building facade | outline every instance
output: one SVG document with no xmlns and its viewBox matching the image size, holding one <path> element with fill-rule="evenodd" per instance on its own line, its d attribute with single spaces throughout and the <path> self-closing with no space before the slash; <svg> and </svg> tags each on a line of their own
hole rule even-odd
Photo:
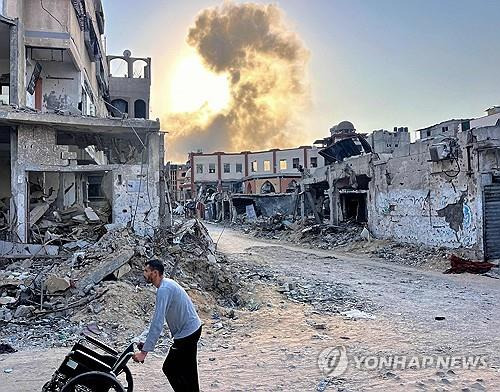
<svg viewBox="0 0 500 392">
<path fill-rule="evenodd" d="M 168 210 L 165 205 L 164 160 L 164 141 L 159 122 L 146 120 L 147 116 L 112 119 L 111 97 L 120 95 L 110 84 L 109 72 L 103 37 L 105 21 L 101 0 L 56 0 L 43 2 L 32 0 L 4 0 L 0 21 L 0 60 L 3 103 L 0 107 L 0 206 L 3 220 L 0 220 L 2 239 L 15 242 L 30 242 L 39 237 L 37 230 L 45 230 L 55 224 L 49 220 L 71 211 L 87 211 L 91 209 L 107 211 L 102 222 L 131 227 L 139 234 L 151 234 L 156 227 L 169 222 Z"/>
<path fill-rule="evenodd" d="M 217 152 L 212 154 L 191 153 L 189 157 L 190 169 L 189 176 L 192 194 L 196 194 L 201 186 L 213 188 L 218 191 L 227 190 L 234 193 L 241 193 L 256 194 L 293 192 L 295 183 L 301 178 L 303 172 L 313 170 L 324 165 L 324 159 L 318 153 L 318 149 L 313 147 L 305 146 L 293 149 L 274 149 L 269 151 L 232 153 Z"/>
<path fill-rule="evenodd" d="M 402 242 L 449 248 L 461 248 L 473 258 L 500 259 L 500 221 L 498 211 L 500 199 L 500 126 L 491 117 L 499 113 L 493 113 L 488 116 L 490 126 L 482 126 L 484 119 L 476 123 L 472 119 L 462 130 L 463 120 L 452 120 L 421 130 L 422 139 L 399 146 L 389 154 L 374 151 L 359 155 L 350 156 L 332 163 L 300 183 L 302 193 L 301 203 L 303 216 L 312 213 L 320 220 L 326 215 L 331 224 L 347 221 L 365 222 L 373 235 L 378 238 L 387 238 Z M 318 202 L 326 192 L 328 203 L 327 209 Z"/>
</svg>

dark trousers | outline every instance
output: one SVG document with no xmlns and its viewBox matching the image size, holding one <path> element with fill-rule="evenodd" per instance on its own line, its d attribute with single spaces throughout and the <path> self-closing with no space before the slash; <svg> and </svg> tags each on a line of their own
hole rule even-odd
<svg viewBox="0 0 500 392">
<path fill-rule="evenodd" d="M 174 339 L 173 343 L 163 365 L 162 369 L 174 391 L 177 392 L 199 392 L 199 387 L 197 367 L 197 344 L 200 337 L 202 328 L 201 327 L 192 334 L 180 339 Z"/>
</svg>

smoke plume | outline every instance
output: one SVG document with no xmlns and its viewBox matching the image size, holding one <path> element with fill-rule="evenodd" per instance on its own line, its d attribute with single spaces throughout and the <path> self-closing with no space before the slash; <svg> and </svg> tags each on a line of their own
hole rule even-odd
<svg viewBox="0 0 500 392">
<path fill-rule="evenodd" d="M 198 16 L 193 27 L 189 31 L 187 42 L 197 50 L 207 68 L 216 73 L 228 75 L 230 90 L 230 105 L 224 112 L 213 113 L 205 106 L 195 113 L 179 113 L 168 116 L 165 122 L 171 133 L 168 138 L 169 158 L 185 160 L 188 152 L 201 149 L 205 152 L 224 151 L 236 151 L 291 147 L 299 143 L 299 118 L 309 102 L 306 68 L 308 53 L 296 34 L 286 29 L 281 12 L 275 5 L 240 4 L 226 3 L 219 7 L 203 10 Z"/>
</svg>

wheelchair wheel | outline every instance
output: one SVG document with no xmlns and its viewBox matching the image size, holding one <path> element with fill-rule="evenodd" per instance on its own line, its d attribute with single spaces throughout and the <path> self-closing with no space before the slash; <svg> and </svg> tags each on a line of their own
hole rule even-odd
<svg viewBox="0 0 500 392">
<path fill-rule="evenodd" d="M 126 365 L 120 373 L 118 373 L 117 378 L 121 385 L 122 385 L 125 392 L 133 392 L 133 378 L 130 370 Z"/>
<path fill-rule="evenodd" d="M 61 392 L 125 392 L 124 389 L 115 377 L 110 374 L 102 372 L 93 371 L 91 372 L 83 373 L 69 380 L 67 384 L 61 389 Z"/>
<path fill-rule="evenodd" d="M 126 366 L 117 374 L 117 378 L 120 383 L 123 387 L 125 391 L 126 392 L 133 392 L 133 378 L 131 372 L 127 366 Z M 104 355 L 105 361 L 107 363 L 111 366 L 113 365 L 116 360 L 116 357 L 109 355 Z"/>
</svg>

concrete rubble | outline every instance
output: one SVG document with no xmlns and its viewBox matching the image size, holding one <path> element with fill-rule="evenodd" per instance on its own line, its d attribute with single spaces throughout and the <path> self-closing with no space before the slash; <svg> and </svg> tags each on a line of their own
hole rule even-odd
<svg viewBox="0 0 500 392">
<path fill-rule="evenodd" d="M 67 346 L 79 338 L 80 333 L 89 333 L 116 344 L 123 344 L 141 333 L 148 324 L 154 304 L 154 290 L 145 283 L 142 274 L 144 262 L 151 257 L 157 257 L 164 261 L 167 276 L 173 277 L 203 305 L 199 312 L 210 314 L 229 313 L 220 309 L 231 309 L 246 306 L 247 302 L 240 293 L 241 284 L 238 273 L 225 264 L 225 258 L 215 251 L 215 245 L 201 222 L 194 219 L 160 231 L 152 238 L 141 237 L 126 228 L 112 230 L 104 234 L 98 241 L 82 250 L 70 251 L 62 245 L 59 259 L 40 258 L 36 256 L 20 259 L 6 257 L 0 260 L 0 343 L 16 348 Z"/>
<path fill-rule="evenodd" d="M 341 222 L 335 225 L 325 223 L 321 224 L 316 223 L 315 219 L 296 219 L 292 216 L 278 213 L 270 217 L 260 216 L 255 220 L 249 220 L 243 213 L 238 219 L 231 223 L 231 227 L 257 238 L 288 242 L 292 244 L 328 250 L 334 250 L 344 252 L 356 252 L 373 256 L 376 260 L 445 272 L 453 265 L 453 258 L 464 255 L 458 250 L 452 250 L 442 247 L 435 247 L 419 244 L 406 244 L 385 239 L 376 239 L 364 225 L 356 222 Z M 489 268 L 483 269 L 478 273 L 485 273 Z M 470 272 L 470 270 L 461 270 L 461 272 Z M 488 264 L 491 268 L 494 264 Z"/>
</svg>

